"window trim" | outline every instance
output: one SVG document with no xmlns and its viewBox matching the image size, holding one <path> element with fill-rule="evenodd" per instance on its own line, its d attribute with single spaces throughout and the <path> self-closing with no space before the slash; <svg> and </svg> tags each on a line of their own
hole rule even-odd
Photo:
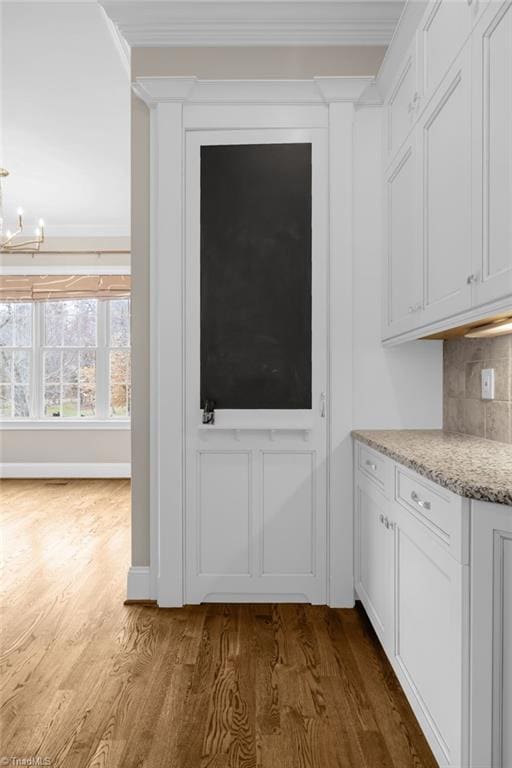
<svg viewBox="0 0 512 768">
<path fill-rule="evenodd" d="M 0 420 L 0 430 L 57 430 L 61 429 L 66 430 L 79 430 L 83 429 L 100 430 L 129 430 L 131 427 L 131 419 L 124 417 L 114 417 L 106 419 L 100 419 L 92 417 L 87 417 L 73 418 L 69 417 L 63 418 L 37 418 L 7 417 Z"/>
<path fill-rule="evenodd" d="M 110 389 L 109 384 L 109 357 L 110 353 L 108 319 L 109 300 L 98 300 L 97 333 L 97 346 L 89 348 L 96 351 L 96 382 L 97 386 L 96 401 L 96 415 L 89 417 L 58 417 L 50 418 L 44 415 L 44 383 L 43 379 L 44 329 L 44 302 L 33 302 L 32 323 L 32 347 L 30 348 L 32 359 L 30 383 L 31 395 L 30 402 L 33 415 L 27 418 L 21 417 L 0 417 L 0 430 L 52 430 L 56 429 L 73 430 L 89 429 L 94 430 L 126 430 L 131 428 L 131 416 L 109 416 Z M 90 266 L 80 267 L 60 267 L 52 265 L 37 267 L 0 267 L 0 274 L 52 274 L 130 274 L 130 268 L 125 266 L 99 267 Z M 98 365 L 100 359 L 103 364 Z"/>
</svg>

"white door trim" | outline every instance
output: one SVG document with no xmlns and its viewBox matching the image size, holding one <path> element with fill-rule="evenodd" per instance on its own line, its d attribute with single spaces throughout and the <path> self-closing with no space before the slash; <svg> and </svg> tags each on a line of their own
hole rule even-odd
<svg viewBox="0 0 512 768">
<path fill-rule="evenodd" d="M 352 136 L 354 107 L 371 78 L 315 78 L 309 81 L 289 81 L 289 92 L 286 81 L 250 81 L 250 85 L 239 81 L 202 81 L 198 101 L 194 101 L 197 79 L 165 77 L 135 82 L 134 91 L 151 108 L 150 259 L 150 361 L 150 561 L 151 599 L 156 599 L 161 607 L 182 606 L 184 598 L 184 444 L 183 349 L 184 169 L 185 131 L 211 127 L 228 129 L 251 128 L 305 128 L 322 123 L 329 131 L 329 241 L 328 406 L 328 605 L 347 608 L 354 605 L 353 573 L 352 452 L 350 433 L 352 423 Z"/>
</svg>

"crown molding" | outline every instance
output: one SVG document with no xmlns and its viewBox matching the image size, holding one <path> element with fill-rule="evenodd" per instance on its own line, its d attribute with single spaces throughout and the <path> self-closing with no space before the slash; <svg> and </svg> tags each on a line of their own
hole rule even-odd
<svg viewBox="0 0 512 768">
<path fill-rule="evenodd" d="M 130 47 L 286 45 L 389 45 L 404 4 L 396 0 L 300 0 L 274 0 L 270 2 L 251 0 L 219 0 L 215 2 L 199 0 L 99 0 L 102 6 Z"/>
<path fill-rule="evenodd" d="M 316 77 L 310 80 L 201 80 L 193 76 L 183 77 L 162 76 L 158 77 L 138 77 L 132 85 L 133 92 L 151 108 L 160 103 L 173 102 L 200 104 L 327 104 L 335 102 L 358 103 L 362 95 L 371 91 L 374 81 L 374 77 Z"/>
<path fill-rule="evenodd" d="M 127 42 L 121 34 L 118 28 L 107 14 L 104 8 L 100 8 L 101 14 L 103 18 L 125 71 L 129 79 L 131 76 L 131 49 Z"/>
<path fill-rule="evenodd" d="M 388 47 L 376 78 L 376 86 L 383 101 L 387 97 L 393 85 L 394 79 L 413 40 L 427 6 L 429 0 L 406 0 L 391 41 Z"/>
</svg>

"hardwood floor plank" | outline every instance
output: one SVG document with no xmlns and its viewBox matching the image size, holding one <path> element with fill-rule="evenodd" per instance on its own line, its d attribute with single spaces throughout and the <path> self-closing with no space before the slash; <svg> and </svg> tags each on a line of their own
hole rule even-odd
<svg viewBox="0 0 512 768">
<path fill-rule="evenodd" d="M 323 606 L 295 605 L 206 605 L 169 609 L 123 604 L 129 557 L 129 482 L 125 480 L 68 480 L 64 481 L 8 480 L 0 482 L 3 535 L 2 628 L 0 648 L 0 692 L 1 756 L 50 757 L 52 768 L 433 768 L 437 765 L 363 610 L 333 610 Z"/>
</svg>

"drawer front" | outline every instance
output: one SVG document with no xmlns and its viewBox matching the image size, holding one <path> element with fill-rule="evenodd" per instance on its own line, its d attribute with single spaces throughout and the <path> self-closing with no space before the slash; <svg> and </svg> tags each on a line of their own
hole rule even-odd
<svg viewBox="0 0 512 768">
<path fill-rule="evenodd" d="M 358 469 L 382 491 L 389 496 L 391 490 L 392 464 L 387 458 L 363 444 L 357 442 L 357 463 Z"/>
<path fill-rule="evenodd" d="M 396 466 L 395 479 L 395 500 L 413 514 L 415 518 L 433 533 L 441 544 L 460 562 L 464 564 L 469 562 L 469 505 L 468 501 L 429 481 L 424 478 L 420 479 L 417 474 Z"/>
</svg>

